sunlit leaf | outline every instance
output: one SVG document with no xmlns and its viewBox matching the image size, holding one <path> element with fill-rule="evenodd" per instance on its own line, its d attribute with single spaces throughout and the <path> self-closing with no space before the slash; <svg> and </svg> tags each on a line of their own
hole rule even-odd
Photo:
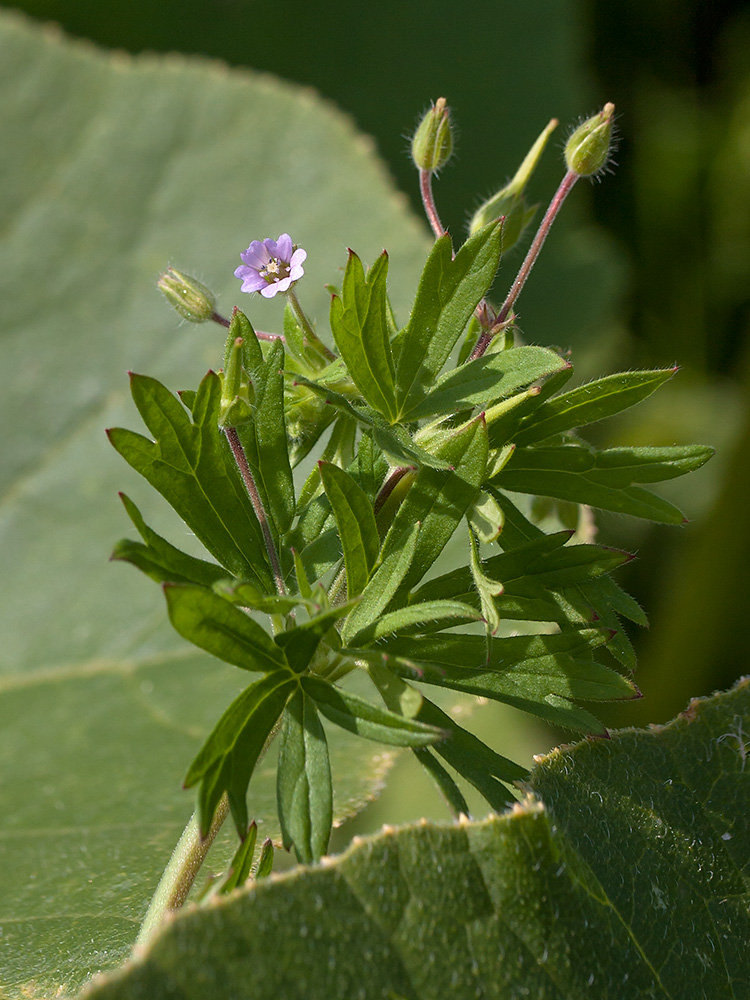
<svg viewBox="0 0 750 1000">
<path fill-rule="evenodd" d="M 351 249 L 344 276 L 341 297 L 334 295 L 331 302 L 331 327 L 334 338 L 351 377 L 368 403 L 390 420 L 395 416 L 394 367 L 389 340 L 386 300 L 386 279 L 388 267 L 388 256 L 384 253 L 375 261 L 366 278 L 359 258 Z"/>
<path fill-rule="evenodd" d="M 533 414 L 522 421 L 513 439 L 518 446 L 524 446 L 541 441 L 551 436 L 586 425 L 616 414 L 648 397 L 654 391 L 674 376 L 676 368 L 660 370 L 628 372 L 615 374 L 590 382 L 571 391 L 554 397 L 540 404 Z"/>
<path fill-rule="evenodd" d="M 499 262 L 502 235 L 500 223 L 494 222 L 480 230 L 463 245 L 454 258 L 450 236 L 446 234 L 437 239 L 426 263 L 408 325 L 396 339 L 393 347 L 398 353 L 396 372 L 398 402 L 403 412 L 409 412 L 437 378 L 478 303 L 493 281 Z"/>
</svg>

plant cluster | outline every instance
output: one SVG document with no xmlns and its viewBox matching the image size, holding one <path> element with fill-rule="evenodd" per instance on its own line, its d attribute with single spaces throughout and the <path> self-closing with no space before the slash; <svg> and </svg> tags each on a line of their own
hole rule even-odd
<svg viewBox="0 0 750 1000">
<path fill-rule="evenodd" d="M 279 742 L 276 800 L 284 843 L 303 862 L 316 861 L 327 851 L 333 816 L 333 785 L 326 738 L 329 723 L 382 744 L 410 748 L 438 784 L 455 815 L 469 813 L 457 776 L 474 786 L 495 811 L 505 807 L 526 770 L 488 747 L 428 696 L 431 688 L 465 692 L 506 703 L 576 733 L 606 735 L 589 703 L 640 696 L 631 678 L 636 660 L 620 619 L 645 624 L 644 612 L 609 575 L 632 556 L 592 542 L 577 529 L 579 505 L 675 524 L 685 520 L 677 507 L 643 487 L 699 468 L 712 453 L 706 446 L 594 448 L 579 435 L 579 428 L 621 412 L 644 399 L 672 377 L 676 369 L 616 373 L 565 391 L 574 367 L 555 350 L 519 342 L 514 306 L 555 217 L 579 177 L 601 173 L 610 158 L 614 108 L 609 104 L 568 138 L 564 176 L 504 302 L 496 309 L 488 298 L 503 256 L 523 235 L 537 211 L 524 200 L 526 187 L 555 123 L 545 128 L 512 180 L 477 210 L 460 248 L 443 229 L 432 193 L 432 179 L 452 151 L 450 111 L 441 99 L 426 113 L 411 144 L 425 208 L 435 236 L 405 325 L 394 316 L 387 294 L 388 255 L 384 252 L 368 269 L 351 249 L 340 288 L 331 288 L 330 330 L 335 351 L 324 343 L 296 297 L 307 254 L 287 235 L 250 243 L 237 270 L 244 292 L 285 298 L 282 333 L 259 332 L 237 307 L 224 319 L 208 289 L 181 272 L 169 270 L 158 285 L 183 316 L 195 322 L 214 320 L 228 328 L 222 371 L 207 373 L 197 390 L 174 393 L 148 375 L 131 375 L 132 396 L 151 437 L 117 428 L 108 432 L 115 449 L 173 506 L 211 558 L 190 556 L 151 530 L 130 498 L 121 498 L 141 540 L 122 540 L 113 553 L 162 584 L 171 623 L 185 640 L 256 676 L 222 716 L 186 772 L 185 786 L 197 788 L 197 842 L 205 842 L 230 811 L 242 844 L 225 889 L 248 875 L 256 835 L 246 799 L 254 768 L 274 736 Z M 455 533 L 464 534 L 463 564 L 445 565 L 444 550 Z M 355 670 L 370 679 L 372 699 L 353 693 L 344 681 Z M 305 479 L 294 473 L 318 455 Z M 543 517 L 534 498 L 549 498 Z"/>
</svg>

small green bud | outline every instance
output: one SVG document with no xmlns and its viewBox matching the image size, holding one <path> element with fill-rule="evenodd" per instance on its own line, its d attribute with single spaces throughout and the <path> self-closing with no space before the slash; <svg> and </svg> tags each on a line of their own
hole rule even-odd
<svg viewBox="0 0 750 1000">
<path fill-rule="evenodd" d="M 611 151 L 614 114 L 614 104 L 608 102 L 600 112 L 583 123 L 574 131 L 566 143 L 565 158 L 568 170 L 580 176 L 592 176 L 600 172 L 606 167 Z"/>
<path fill-rule="evenodd" d="M 411 150 L 413 161 L 419 170 L 434 172 L 440 169 L 448 162 L 453 150 L 453 140 L 449 109 L 444 98 L 439 98 L 431 108 L 426 112 L 413 137 Z"/>
<path fill-rule="evenodd" d="M 213 317 L 215 308 L 215 298 L 212 292 L 198 280 L 171 267 L 161 274 L 157 282 L 157 286 L 163 293 L 168 301 L 183 318 L 195 323 L 201 323 L 209 320 Z"/>
</svg>

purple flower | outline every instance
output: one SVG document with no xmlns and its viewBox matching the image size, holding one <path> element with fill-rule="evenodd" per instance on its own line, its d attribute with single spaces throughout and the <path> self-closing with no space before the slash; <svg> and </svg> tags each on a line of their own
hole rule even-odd
<svg viewBox="0 0 750 1000">
<path fill-rule="evenodd" d="M 269 238 L 262 241 L 253 241 L 245 252 L 239 254 L 244 263 L 235 270 L 234 275 L 242 280 L 241 292 L 258 292 L 266 298 L 272 298 L 279 292 L 286 292 L 304 273 L 302 264 L 306 259 L 306 251 L 300 248 L 295 249 L 290 236 L 286 233 L 279 236 L 276 241 Z"/>
</svg>

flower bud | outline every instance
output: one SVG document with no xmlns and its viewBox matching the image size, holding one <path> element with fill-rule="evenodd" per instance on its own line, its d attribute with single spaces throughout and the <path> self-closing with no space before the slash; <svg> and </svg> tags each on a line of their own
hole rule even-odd
<svg viewBox="0 0 750 1000">
<path fill-rule="evenodd" d="M 614 114 L 614 105 L 608 102 L 600 112 L 583 123 L 574 131 L 566 143 L 565 158 L 568 170 L 580 176 L 594 176 L 606 167 L 611 151 Z"/>
<path fill-rule="evenodd" d="M 419 170 L 434 172 L 440 169 L 448 162 L 453 150 L 453 140 L 449 109 L 444 98 L 439 98 L 431 108 L 426 112 L 413 137 L 411 150 L 413 161 Z"/>
<path fill-rule="evenodd" d="M 205 286 L 194 278 L 170 267 L 167 271 L 161 274 L 157 282 L 157 286 L 163 293 L 168 301 L 182 317 L 191 322 L 198 323 L 208 321 L 213 317 L 215 306 L 215 298 L 212 292 Z"/>
<path fill-rule="evenodd" d="M 507 252 L 518 240 L 534 216 L 537 206 L 527 206 L 524 199 L 524 191 L 537 165 L 551 133 L 557 127 L 558 119 L 552 119 L 538 137 L 521 164 L 512 180 L 482 204 L 473 215 L 469 225 L 469 236 L 473 234 L 489 222 L 500 217 L 504 217 L 503 234 L 503 253 Z"/>
</svg>

